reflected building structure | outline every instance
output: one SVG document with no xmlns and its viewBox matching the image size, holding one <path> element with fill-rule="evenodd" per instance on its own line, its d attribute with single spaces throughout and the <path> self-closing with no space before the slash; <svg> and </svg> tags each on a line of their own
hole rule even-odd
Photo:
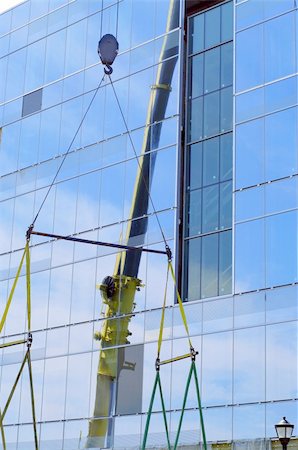
<svg viewBox="0 0 298 450">
<path fill-rule="evenodd" d="M 128 127 L 128 134 L 108 78 L 102 84 L 37 220 L 35 230 L 163 250 L 164 244 L 156 218 L 157 214 L 173 256 L 193 344 L 199 352 L 197 362 L 207 440 L 217 450 L 248 446 L 259 450 L 276 446 L 274 425 L 284 416 L 297 425 L 298 373 L 297 357 L 298 267 L 298 218 L 297 83 L 298 13 L 296 0 L 42 0 L 28 0 L 0 15 L 0 230 L 0 303 L 2 312 L 24 248 L 25 235 L 63 158 L 104 72 L 97 55 L 97 42 L 107 32 L 117 36 L 120 51 L 114 63 L 112 78 Z M 107 351 L 99 338 L 104 322 L 104 303 L 96 286 L 125 263 L 125 254 L 112 249 L 31 236 L 32 333 L 32 361 L 38 433 L 41 449 L 113 448 L 140 449 L 155 373 L 156 351 L 168 260 L 162 255 L 142 253 L 134 273 L 142 282 L 135 294 L 133 315 L 127 313 L 129 333 L 126 343 L 116 341 L 117 375 L 109 387 L 109 407 L 105 416 L 97 406 L 99 361 Z M 27 373 L 24 372 L 4 421 L 8 449 L 34 449 Z M 189 362 L 185 360 L 162 367 L 161 374 L 172 442 L 177 431 Z M 176 302 L 173 283 L 169 281 L 162 360 L 188 352 L 188 343 Z M 25 277 L 22 273 L 0 343 L 22 337 L 25 330 Z M 195 390 L 191 386 L 180 438 L 180 447 L 194 449 L 202 440 Z M 21 348 L 0 349 L 0 407 L 6 400 L 24 354 Z M 139 216 L 132 213 L 139 167 L 132 141 L 142 164 L 145 160 L 152 204 Z M 167 448 L 160 400 L 155 401 L 147 444 L 148 448 Z M 168 91 L 163 110 L 154 115 L 154 102 L 160 90 Z M 173 72 L 167 84 L 157 82 L 165 66 Z M 106 436 L 91 436 L 90 429 L 106 428 Z M 146 159 L 141 156 L 146 138 Z M 122 319 L 114 318 L 116 328 Z"/>
</svg>

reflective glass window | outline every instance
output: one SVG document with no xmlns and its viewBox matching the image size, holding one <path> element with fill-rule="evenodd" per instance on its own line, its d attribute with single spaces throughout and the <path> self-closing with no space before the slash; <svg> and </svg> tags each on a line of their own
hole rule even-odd
<svg viewBox="0 0 298 450">
<path fill-rule="evenodd" d="M 265 401 L 265 327 L 255 327 L 242 330 L 236 330 L 234 333 L 234 402 L 237 403 Z"/>
<path fill-rule="evenodd" d="M 203 144 L 203 185 L 208 185 L 216 183 L 219 181 L 219 138 L 215 138 L 205 141 Z"/>
<path fill-rule="evenodd" d="M 236 90 L 240 91 L 262 84 L 264 80 L 264 67 L 263 44 L 263 27 L 259 25 L 241 32 L 237 35 L 236 46 Z"/>
<path fill-rule="evenodd" d="M 257 220 L 237 225 L 235 233 L 235 292 L 244 292 L 264 287 L 265 281 L 265 269 L 264 232 L 265 234 L 264 220 Z"/>
<path fill-rule="evenodd" d="M 233 2 L 229 2 L 221 6 L 221 40 L 222 42 L 232 40 L 233 38 Z"/>
<path fill-rule="evenodd" d="M 236 201 L 236 221 L 240 221 L 263 216 L 265 212 L 264 210 L 265 198 L 265 190 L 264 186 L 259 186 L 253 188 L 247 189 L 237 192 L 235 197 Z"/>
<path fill-rule="evenodd" d="M 219 295 L 218 294 L 218 234 L 213 234 L 202 238 L 202 269 L 201 292 L 201 297 L 205 298 Z"/>
<path fill-rule="evenodd" d="M 191 86 L 190 96 L 195 97 L 199 96 L 203 94 L 203 85 L 204 75 L 203 77 L 204 71 L 204 64 L 203 66 L 204 59 L 203 54 L 200 54 L 195 56 L 191 59 L 192 63 L 190 74 L 190 80 Z"/>
<path fill-rule="evenodd" d="M 201 238 L 192 239 L 187 242 L 186 249 L 185 266 L 186 268 L 184 277 L 185 289 L 185 299 L 189 301 L 194 300 L 200 298 L 201 286 L 200 288 L 201 280 Z"/>
<path fill-rule="evenodd" d="M 241 122 L 264 114 L 264 88 L 259 88 L 252 91 L 236 96 L 236 121 Z"/>
<path fill-rule="evenodd" d="M 215 93 L 208 94 L 204 96 L 204 130 L 203 135 L 204 133 L 204 138 L 209 137 L 215 135 L 219 133 L 219 122 L 220 116 L 219 112 L 220 104 L 220 99 L 219 92 L 213 92 Z"/>
<path fill-rule="evenodd" d="M 266 291 L 266 322 L 271 323 L 284 321 L 297 319 L 298 315 L 298 286 L 288 286 Z"/>
<path fill-rule="evenodd" d="M 188 140 L 191 141 L 202 139 L 203 135 L 203 98 L 199 97 L 191 101 L 189 105 L 189 111 L 190 115 L 188 119 Z"/>
<path fill-rule="evenodd" d="M 204 48 L 204 16 L 203 14 L 199 14 L 190 19 L 189 44 L 189 53 L 196 53 L 203 50 Z"/>
<path fill-rule="evenodd" d="M 298 281 L 297 274 L 297 226 L 297 214 L 296 210 L 291 212 L 271 216 L 266 219 L 266 284 L 268 287 L 286 284 L 296 282 Z"/>
<path fill-rule="evenodd" d="M 228 294 L 232 292 L 232 231 L 227 231 L 219 234 L 219 295 L 224 295 Z"/>
<path fill-rule="evenodd" d="M 188 226 L 188 230 L 187 235 L 190 236 L 196 235 L 201 233 L 202 229 L 201 220 L 201 204 L 202 190 L 200 189 L 196 190 L 189 193 L 188 208 L 188 221 L 187 219 Z"/>
<path fill-rule="evenodd" d="M 220 110 L 220 132 L 226 132 L 230 130 L 232 130 L 233 124 L 232 125 L 233 117 L 233 102 L 232 87 L 230 87 L 221 90 L 221 97 L 220 101 L 221 105 Z"/>
<path fill-rule="evenodd" d="M 213 47 L 214 46 L 220 43 L 221 38 L 220 33 L 220 8 L 213 8 L 205 13 L 205 48 Z"/>
<path fill-rule="evenodd" d="M 218 230 L 219 224 L 219 188 L 218 183 L 214 186 L 207 187 L 203 189 L 202 198 L 202 232 L 204 233 Z"/>
<path fill-rule="evenodd" d="M 290 399 L 295 397 L 297 392 L 297 382 L 298 378 L 297 369 L 297 321 L 293 322 L 272 325 L 268 325 L 266 331 L 266 400 Z M 287 336 L 287 347 L 285 348 L 283 344 L 284 336 Z M 275 358 L 277 354 L 279 358 Z M 286 371 L 283 369 L 287 367 Z"/>
<path fill-rule="evenodd" d="M 298 204 L 298 177 L 293 177 L 295 178 L 291 178 L 270 183 L 265 185 L 266 199 L 266 213 L 273 213 L 281 211 L 290 209 L 297 208 Z"/>
<path fill-rule="evenodd" d="M 233 163 L 232 165 L 233 149 L 233 136 L 231 132 L 220 137 L 220 180 L 223 181 L 227 180 L 232 178 L 232 169 Z"/>
<path fill-rule="evenodd" d="M 220 83 L 220 47 L 218 47 L 208 51 L 204 53 L 204 93 L 208 93 L 213 91 L 219 89 Z"/>
<path fill-rule="evenodd" d="M 231 85 L 233 81 L 233 46 L 232 42 L 227 44 L 223 45 L 220 47 L 221 55 L 221 88 Z"/>
<path fill-rule="evenodd" d="M 264 93 L 265 91 L 265 111 L 269 113 L 279 109 L 295 105 L 297 101 L 297 77 L 291 77 L 291 78 L 284 80 L 265 86 Z"/>
<path fill-rule="evenodd" d="M 238 5 L 236 9 L 236 29 L 239 30 L 250 26 L 262 21 L 264 13 L 264 3 L 258 0 L 249 0 L 251 1 L 244 2 Z"/>
<path fill-rule="evenodd" d="M 188 177 L 189 179 L 187 188 L 191 189 L 195 189 L 202 186 L 202 145 L 203 144 L 200 143 L 189 146 L 189 153 L 188 162 L 189 166 L 188 173 L 189 171 Z"/>
<path fill-rule="evenodd" d="M 266 151 L 265 156 L 266 176 L 266 180 L 271 180 L 291 175 L 297 172 L 297 133 L 296 129 L 297 123 L 297 108 L 290 108 L 290 109 L 274 114 L 268 116 L 265 120 L 265 137 Z"/>
<path fill-rule="evenodd" d="M 261 118 L 238 126 L 236 128 L 236 187 L 239 188 L 253 185 L 261 183 L 264 179 L 264 122 Z"/>
<path fill-rule="evenodd" d="M 267 82 L 294 73 L 296 69 L 295 50 L 295 19 L 294 12 L 269 21 L 264 24 L 265 59 L 265 81 Z"/>
</svg>

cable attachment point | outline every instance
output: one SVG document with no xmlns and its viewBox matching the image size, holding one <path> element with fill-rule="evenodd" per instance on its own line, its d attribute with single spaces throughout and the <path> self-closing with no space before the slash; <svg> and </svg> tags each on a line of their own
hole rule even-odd
<svg viewBox="0 0 298 450">
<path fill-rule="evenodd" d="M 158 373 L 160 369 L 160 358 L 156 358 L 155 364 L 155 368 Z"/>
<path fill-rule="evenodd" d="M 26 240 L 29 241 L 33 230 L 34 228 L 34 223 L 32 223 L 29 227 L 26 233 Z"/>
<path fill-rule="evenodd" d="M 105 68 L 104 66 L 104 73 L 107 75 L 111 75 L 113 72 L 113 68 L 107 64 Z"/>
<path fill-rule="evenodd" d="M 172 252 L 169 246 L 166 244 L 165 249 L 168 259 L 169 262 L 172 261 Z"/>
<path fill-rule="evenodd" d="M 200 353 L 198 351 L 194 351 L 196 350 L 191 346 L 190 348 L 191 360 L 194 361 L 196 360 L 196 356 Z"/>
<path fill-rule="evenodd" d="M 32 333 L 29 332 L 27 338 L 27 342 L 26 344 L 28 349 L 30 349 L 33 341 L 33 338 Z"/>
</svg>

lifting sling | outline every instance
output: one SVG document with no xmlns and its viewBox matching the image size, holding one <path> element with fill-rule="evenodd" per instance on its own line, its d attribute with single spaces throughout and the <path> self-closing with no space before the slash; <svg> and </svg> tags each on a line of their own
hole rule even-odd
<svg viewBox="0 0 298 450">
<path fill-rule="evenodd" d="M 155 362 L 156 375 L 151 396 L 142 444 L 142 450 L 145 450 L 147 441 L 152 411 L 157 388 L 158 387 L 161 399 L 162 411 L 165 428 L 168 450 L 171 450 L 171 446 L 167 419 L 160 375 L 160 366 L 190 357 L 191 359 L 191 364 L 189 373 L 186 384 L 181 412 L 173 449 L 176 450 L 178 445 L 184 414 L 191 380 L 194 377 L 201 426 L 204 450 L 207 450 L 207 446 L 204 422 L 203 418 L 198 379 L 197 371 L 195 362 L 197 353 L 194 349 L 191 341 L 185 312 L 179 291 L 178 290 L 170 253 L 168 253 L 168 263 L 164 297 L 159 332 L 156 363 Z M 181 317 L 187 336 L 189 344 L 190 352 L 167 360 L 160 361 L 160 353 L 162 344 L 165 314 L 167 292 L 169 272 L 171 276 L 174 284 Z"/>
<path fill-rule="evenodd" d="M 27 344 L 27 350 L 5 405 L 2 411 L 0 409 L 0 426 L 3 450 L 7 449 L 3 421 L 21 376 L 24 368 L 27 362 L 29 374 L 29 379 L 31 402 L 32 417 L 34 438 L 35 450 L 38 450 L 38 440 L 36 422 L 35 406 L 32 371 L 31 356 L 30 350 L 32 345 L 31 322 L 31 295 L 30 272 L 30 259 L 29 238 L 27 237 L 26 243 L 23 254 L 21 258 L 13 284 L 6 303 L 0 323 L 0 333 L 1 333 L 5 324 L 12 301 L 13 297 L 21 272 L 25 259 L 26 261 L 26 288 L 27 310 L 27 324 L 28 330 L 27 335 L 27 339 L 20 340 L 4 343 L 0 345 L 0 348 L 5 348 L 11 346 L 23 344 Z"/>
</svg>

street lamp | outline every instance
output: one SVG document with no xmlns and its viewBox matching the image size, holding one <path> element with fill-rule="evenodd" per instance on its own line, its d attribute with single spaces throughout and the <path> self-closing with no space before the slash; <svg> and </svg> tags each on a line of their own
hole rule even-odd
<svg viewBox="0 0 298 450">
<path fill-rule="evenodd" d="M 289 423 L 284 416 L 283 418 L 280 422 L 275 425 L 276 432 L 279 439 L 282 445 L 283 449 L 284 450 L 286 450 L 294 429 L 294 425 Z"/>
</svg>

